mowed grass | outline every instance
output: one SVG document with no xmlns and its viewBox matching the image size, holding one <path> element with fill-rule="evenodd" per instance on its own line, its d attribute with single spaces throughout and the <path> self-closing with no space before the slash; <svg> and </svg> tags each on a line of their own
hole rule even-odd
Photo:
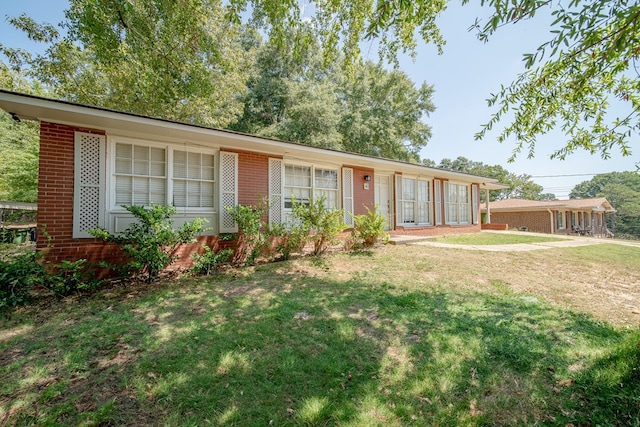
<svg viewBox="0 0 640 427">
<path fill-rule="evenodd" d="M 114 287 L 89 296 L 45 303 L 15 312 L 11 318 L 0 321 L 0 425 L 162 425 L 173 426 L 230 425 L 245 426 L 288 425 L 398 426 L 413 425 L 634 425 L 640 423 L 640 336 L 637 313 L 640 249 L 613 245 L 485 255 L 481 252 L 413 246 L 386 246 L 371 252 L 333 254 L 319 259 L 307 258 L 238 270 L 207 278 L 178 280 L 150 286 Z"/>
<path fill-rule="evenodd" d="M 436 241 L 443 243 L 470 245 L 501 245 L 510 244 L 554 242 L 567 240 L 561 237 L 551 237 L 542 235 L 530 234 L 532 235 L 483 232 L 481 233 L 475 233 L 440 236 L 436 238 Z"/>
</svg>

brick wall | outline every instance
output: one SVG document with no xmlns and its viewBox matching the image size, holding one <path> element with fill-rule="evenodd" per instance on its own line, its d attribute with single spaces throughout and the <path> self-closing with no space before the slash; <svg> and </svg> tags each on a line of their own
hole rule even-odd
<svg viewBox="0 0 640 427">
<path fill-rule="evenodd" d="M 73 239 L 74 172 L 74 132 L 79 131 L 98 134 L 104 134 L 104 132 L 90 129 L 81 129 L 59 124 L 42 122 L 40 126 L 40 149 L 39 172 L 38 207 L 37 218 L 38 222 L 37 249 L 45 253 L 47 263 L 55 264 L 65 260 L 73 261 L 84 258 L 91 262 L 97 262 L 103 259 L 113 261 L 122 260 L 122 255 L 118 246 L 112 245 L 107 245 L 96 239 Z"/>
<path fill-rule="evenodd" d="M 552 233 L 550 221 L 551 221 L 549 212 L 545 211 L 504 212 L 497 212 L 491 211 L 491 223 L 495 223 L 508 224 L 509 228 L 514 229 L 514 228 L 527 227 L 530 232 Z"/>
<path fill-rule="evenodd" d="M 373 212 L 375 205 L 375 197 L 374 184 L 375 180 L 374 175 L 374 170 L 372 169 L 345 165 L 344 167 L 348 167 L 353 169 L 354 205 L 354 215 L 363 215 L 368 213 L 367 208 Z M 364 188 L 365 180 L 364 175 L 369 175 L 372 181 L 368 181 L 369 187 L 368 191 Z"/>
<path fill-rule="evenodd" d="M 268 167 L 268 162 L 269 156 L 263 154 L 243 151 L 229 150 L 221 148 L 221 151 L 229 151 L 238 153 L 238 200 L 241 205 L 256 205 L 264 198 L 268 198 L 268 186 L 269 182 Z"/>
</svg>

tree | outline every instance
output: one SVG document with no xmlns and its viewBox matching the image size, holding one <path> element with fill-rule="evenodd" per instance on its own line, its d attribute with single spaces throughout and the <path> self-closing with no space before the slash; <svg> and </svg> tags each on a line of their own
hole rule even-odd
<svg viewBox="0 0 640 427">
<path fill-rule="evenodd" d="M 574 187 L 570 194 L 570 198 L 582 198 L 605 197 L 617 211 L 615 215 L 616 219 L 616 234 L 625 236 L 640 237 L 640 174 L 633 172 L 612 172 L 594 176 L 591 180 L 580 183 Z"/>
<path fill-rule="evenodd" d="M 243 98 L 245 105 L 244 112 L 237 123 L 231 125 L 232 129 L 310 145 L 408 161 L 417 161 L 419 150 L 426 145 L 431 133 L 431 128 L 422 121 L 435 107 L 431 100 L 433 89 L 424 82 L 418 89 L 405 73 L 395 70 L 390 71 L 369 61 L 357 65 L 352 76 L 345 74 L 338 61 L 328 68 L 322 65 L 322 50 L 311 29 L 304 29 L 308 35 L 307 49 L 296 56 L 291 50 L 286 51 L 272 41 L 260 44 L 255 64 L 247 84 L 248 90 Z"/>
<path fill-rule="evenodd" d="M 39 122 L 24 120 L 16 121 L 7 113 L 0 111 L 0 200 L 5 200 L 36 203 L 37 198 L 39 151 Z M 31 84 L 19 75 L 10 71 L 5 64 L 0 63 L 0 86 L 12 90 L 42 95 L 44 91 L 42 87 L 36 83 Z"/>
<path fill-rule="evenodd" d="M 340 118 L 337 108 L 337 99 L 336 86 L 328 80 L 316 82 L 296 82 L 290 81 L 286 82 L 287 90 L 289 95 L 285 111 L 281 121 L 270 126 L 257 132 L 262 135 L 312 146 L 339 150 L 343 149 L 341 136 L 337 129 Z"/>
<path fill-rule="evenodd" d="M 531 180 L 531 176 L 527 174 L 518 175 L 508 171 L 503 167 L 499 165 L 488 165 L 481 162 L 472 161 L 464 157 L 460 156 L 454 160 L 448 159 L 442 159 L 438 167 L 450 170 L 497 179 L 499 183 L 510 186 L 509 188 L 500 190 L 490 190 L 489 201 L 500 200 L 510 198 L 515 198 L 533 200 L 544 200 L 555 199 L 555 196 L 551 194 L 542 194 L 543 187 L 537 184 Z"/>
<path fill-rule="evenodd" d="M 524 57 L 527 70 L 489 99 L 489 105 L 498 109 L 475 137 L 481 140 L 497 123 L 508 122 L 498 137 L 499 141 L 513 140 L 515 144 L 514 157 L 524 149 L 533 157 L 537 137 L 555 129 L 563 131 L 567 142 L 551 156 L 563 158 L 577 149 L 583 149 L 606 158 L 616 148 L 624 155 L 631 155 L 630 143 L 638 134 L 640 122 L 640 78 L 634 68 L 640 54 L 637 41 L 640 37 L 640 4 L 623 0 L 573 0 L 568 3 L 543 0 L 480 0 L 492 13 L 485 21 L 476 21 L 475 27 L 481 40 L 488 40 L 502 26 L 533 18 L 543 10 L 551 14 L 550 40 Z M 434 21 L 447 5 L 447 0 L 390 1 L 348 0 L 310 0 L 310 9 L 314 9 L 313 24 L 318 28 L 327 62 L 334 58 L 340 45 L 344 53 L 346 68 L 352 72 L 360 54 L 360 42 L 377 40 L 381 57 L 393 61 L 400 51 L 415 55 L 417 33 L 426 43 L 434 43 L 441 51 L 445 41 Z M 301 10 L 294 1 L 254 0 L 230 0 L 231 15 L 237 18 L 251 3 L 255 23 L 270 29 L 270 34 L 282 44 L 288 43 L 283 30 L 295 22 L 300 26 L 307 25 L 308 18 L 302 19 Z M 620 104 L 627 112 L 619 117 L 610 117 L 612 103 Z"/>
<path fill-rule="evenodd" d="M 356 68 L 353 79 L 342 75 L 341 104 L 341 121 L 339 127 L 343 140 L 343 144 L 346 151 L 401 160 L 419 162 L 419 151 L 426 146 L 431 134 L 431 128 L 423 122 L 423 118 L 436 109 L 432 101 L 433 87 L 423 83 L 418 89 L 406 74 L 398 70 L 388 71 L 380 65 L 368 61 Z"/>
<path fill-rule="evenodd" d="M 75 102 L 197 124 L 222 127 L 233 121 L 240 114 L 242 106 L 236 95 L 243 91 L 252 54 L 243 43 L 242 27 L 229 21 L 220 0 L 131 1 L 71 0 L 69 9 L 65 12 L 66 20 L 62 25 L 67 30 L 64 38 L 52 25 L 36 23 L 25 15 L 9 20 L 14 26 L 25 31 L 31 39 L 47 43 L 49 47 L 44 54 L 33 55 L 23 50 L 0 46 L 14 68 L 23 69 L 31 76 L 54 88 L 54 95 Z"/>
</svg>

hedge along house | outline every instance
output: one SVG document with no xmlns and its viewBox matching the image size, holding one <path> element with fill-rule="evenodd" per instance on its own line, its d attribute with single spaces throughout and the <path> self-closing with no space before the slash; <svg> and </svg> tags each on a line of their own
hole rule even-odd
<svg viewBox="0 0 640 427">
<path fill-rule="evenodd" d="M 538 201 L 518 199 L 508 199 L 491 202 L 487 208 L 482 207 L 483 212 L 489 211 L 492 223 L 508 224 L 509 228 L 514 228 L 536 232 L 556 234 L 567 234 L 576 233 L 590 235 L 598 237 L 613 237 L 612 233 L 607 226 L 607 215 L 617 212 L 606 198 L 590 198 L 550 201 Z"/>
<path fill-rule="evenodd" d="M 123 231 L 135 219 L 121 206 L 130 205 L 172 204 L 178 210 L 174 218 L 176 226 L 198 217 L 207 218 L 212 229 L 198 240 L 213 247 L 218 245 L 218 234 L 237 232 L 237 226 L 225 210 L 226 206 L 257 204 L 265 197 L 269 202 L 268 219 L 270 223 L 284 223 L 290 215 L 293 197 L 302 202 L 324 194 L 328 207 L 344 209 L 346 226 L 353 225 L 353 215 L 365 214 L 377 205 L 391 233 L 438 234 L 479 231 L 479 190 L 499 185 L 492 179 L 397 161 L 318 148 L 227 131 L 174 122 L 5 91 L 0 91 L 0 107 L 17 119 L 31 119 L 40 121 L 40 155 L 38 209 L 38 225 L 46 229 L 50 241 L 39 231 L 37 248 L 48 248 L 47 257 L 51 261 L 87 259 L 91 261 L 118 258 L 118 249 L 92 238 L 87 230 L 102 226 L 111 232 Z M 199 245 L 190 245 L 182 251 L 198 250 Z"/>
</svg>

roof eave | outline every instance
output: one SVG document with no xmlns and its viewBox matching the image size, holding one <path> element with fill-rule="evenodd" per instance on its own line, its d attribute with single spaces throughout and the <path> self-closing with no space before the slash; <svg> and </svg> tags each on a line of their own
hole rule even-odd
<svg viewBox="0 0 640 427">
<path fill-rule="evenodd" d="M 210 128 L 197 125 L 153 118 L 122 112 L 12 92 L 0 90 L 0 108 L 21 118 L 91 128 L 96 128 L 114 132 L 124 132 L 150 137 L 189 139 L 216 147 L 226 147 L 241 150 L 254 151 L 286 157 L 297 157 L 312 158 L 321 161 L 339 160 L 339 163 L 365 167 L 376 167 L 401 172 L 413 173 L 447 179 L 480 183 L 482 188 L 489 186 L 501 186 L 495 179 L 395 160 L 344 152 L 335 150 L 314 147 L 221 129 Z"/>
</svg>

